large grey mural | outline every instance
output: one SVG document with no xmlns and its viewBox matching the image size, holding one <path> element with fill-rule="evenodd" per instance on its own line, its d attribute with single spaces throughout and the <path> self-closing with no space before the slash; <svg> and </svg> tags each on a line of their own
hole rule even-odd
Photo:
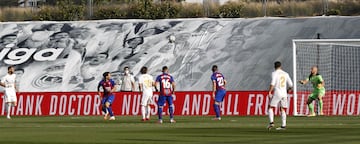
<svg viewBox="0 0 360 144">
<path fill-rule="evenodd" d="M 15 65 L 18 85 L 21 91 L 35 92 L 39 91 L 96 91 L 97 84 L 103 72 L 109 71 L 117 81 L 121 79 L 124 67 L 128 65 L 136 78 L 142 65 L 150 68 L 150 74 L 155 76 L 161 73 L 162 66 L 168 66 L 177 83 L 177 90 L 190 91 L 211 90 L 210 82 L 210 67 L 216 63 L 228 81 L 228 90 L 266 90 L 270 80 L 270 74 L 273 69 L 273 62 L 279 60 L 283 62 L 285 70 L 292 72 L 292 55 L 291 40 L 295 38 L 315 38 L 318 32 L 324 38 L 360 38 L 360 17 L 319 17 L 317 18 L 296 18 L 292 19 L 282 18 L 234 19 L 182 19 L 160 20 L 114 20 L 67 22 L 18 22 L 0 23 L 0 77 L 6 74 L 8 65 Z"/>
</svg>

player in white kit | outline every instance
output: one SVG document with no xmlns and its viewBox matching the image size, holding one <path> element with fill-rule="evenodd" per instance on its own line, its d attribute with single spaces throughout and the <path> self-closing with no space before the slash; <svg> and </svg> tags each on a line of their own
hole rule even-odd
<svg viewBox="0 0 360 144">
<path fill-rule="evenodd" d="M 10 115 L 11 111 L 11 107 L 13 107 L 17 106 L 17 100 L 16 93 L 18 90 L 16 86 L 16 80 L 15 82 L 16 77 L 16 73 L 15 75 L 14 72 L 15 70 L 13 66 L 9 66 L 8 68 L 8 72 L 1 80 L 0 85 L 4 87 L 4 96 L 5 106 L 7 114 L 7 119 L 11 119 Z"/>
<path fill-rule="evenodd" d="M 275 70 L 272 74 L 272 78 L 271 83 L 269 89 L 269 93 L 270 103 L 268 113 L 270 122 L 268 127 L 269 131 L 273 126 L 274 128 L 274 110 L 278 105 L 280 102 L 281 115 L 282 123 L 281 127 L 275 129 L 278 130 L 285 130 L 286 128 L 286 110 L 288 105 L 287 100 L 287 93 L 292 89 L 293 85 L 293 84 L 289 76 L 289 74 L 281 69 L 281 64 L 278 60 L 274 65 L 275 66 Z M 274 96 L 272 93 L 273 89 L 274 91 Z"/>
<path fill-rule="evenodd" d="M 150 120 L 150 113 L 151 109 L 150 105 L 153 104 L 152 98 L 153 96 L 153 88 L 154 86 L 156 90 L 155 83 L 155 82 L 152 76 L 148 74 L 147 73 L 148 70 L 147 67 L 142 67 L 140 73 L 141 71 L 141 75 L 139 77 L 139 89 L 142 94 L 141 104 L 142 120 L 140 121 L 145 121 Z"/>
</svg>

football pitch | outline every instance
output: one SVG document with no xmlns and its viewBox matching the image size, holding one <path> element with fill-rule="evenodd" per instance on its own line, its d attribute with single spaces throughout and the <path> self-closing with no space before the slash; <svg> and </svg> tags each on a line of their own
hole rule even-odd
<svg viewBox="0 0 360 144">
<path fill-rule="evenodd" d="M 68 116 L 56 117 L 14 117 L 10 121 L 3 117 L 0 118 L 0 144 L 7 144 L 79 144 L 77 143 L 86 144 L 133 143 L 145 144 L 156 143 L 186 144 L 189 143 L 211 143 L 215 144 L 224 143 L 240 143 L 279 144 L 311 143 L 340 144 L 360 144 L 360 117 L 288 117 L 288 125 L 287 130 L 279 131 L 273 129 L 269 132 L 266 128 L 268 122 L 268 118 L 264 116 L 259 117 L 255 116 L 249 117 L 225 117 L 220 121 L 212 121 L 210 116 L 176 116 L 177 123 L 169 123 L 168 118 L 164 119 L 164 124 L 157 124 L 155 118 L 147 122 L 141 122 L 139 116 L 118 116 L 115 121 L 104 121 L 101 116 L 92 117 L 72 117 Z M 275 122 L 276 126 L 280 126 L 280 117 L 276 117 Z"/>
</svg>

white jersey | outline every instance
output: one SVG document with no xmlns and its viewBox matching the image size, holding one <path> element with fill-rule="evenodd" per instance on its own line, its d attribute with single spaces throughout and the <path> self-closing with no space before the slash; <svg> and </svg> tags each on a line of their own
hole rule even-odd
<svg viewBox="0 0 360 144">
<path fill-rule="evenodd" d="M 143 84 L 142 85 L 143 94 L 149 95 L 153 93 L 153 89 L 152 89 L 154 81 L 153 77 L 151 75 L 147 74 L 141 74 L 139 77 L 139 84 Z"/>
<path fill-rule="evenodd" d="M 1 82 L 5 84 L 5 90 L 10 89 L 14 89 L 15 91 L 15 84 L 16 74 L 8 74 L 4 76 L 1 80 Z"/>
<path fill-rule="evenodd" d="M 272 72 L 272 76 L 271 85 L 274 86 L 274 96 L 281 97 L 287 97 L 287 87 L 293 87 L 293 84 L 290 78 L 288 73 L 280 69 L 279 69 Z"/>
<path fill-rule="evenodd" d="M 12 102 L 17 101 L 16 98 L 16 93 L 15 84 L 16 74 L 9 74 L 5 75 L 1 80 L 1 83 L 5 84 L 4 92 L 5 98 L 5 102 Z"/>
</svg>

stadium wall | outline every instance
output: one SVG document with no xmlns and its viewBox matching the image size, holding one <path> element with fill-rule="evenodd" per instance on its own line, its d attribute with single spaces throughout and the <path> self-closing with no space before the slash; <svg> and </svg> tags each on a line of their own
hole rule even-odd
<svg viewBox="0 0 360 144">
<path fill-rule="evenodd" d="M 100 98 L 96 92 L 43 92 L 41 93 L 29 92 L 18 94 L 18 104 L 15 109 L 12 109 L 12 114 L 20 116 L 79 116 L 102 115 L 100 107 Z M 222 115 L 231 116 L 260 116 L 267 115 L 267 110 L 269 102 L 266 91 L 231 91 L 227 93 L 221 108 Z M 213 101 L 211 97 L 211 92 L 203 91 L 185 91 L 181 92 L 177 92 L 174 96 L 174 115 L 191 116 L 199 116 L 214 115 L 213 106 L 212 108 Z M 360 91 L 357 92 L 346 93 L 334 92 L 331 95 L 330 107 L 326 107 L 323 109 L 329 109 L 329 115 L 336 116 L 340 115 L 349 116 L 360 116 Z M 140 106 L 141 94 L 137 92 L 128 93 L 118 92 L 113 104 L 113 110 L 116 116 L 125 115 L 140 115 L 141 113 Z M 293 113 L 293 99 L 292 95 L 288 95 L 289 108 L 287 110 L 287 114 L 292 115 Z M 304 105 L 299 105 L 298 109 L 308 115 L 307 107 Z M 157 115 L 157 104 L 151 106 L 152 108 L 151 115 Z M 5 115 L 4 101 L 1 102 L 1 115 Z M 159 95 L 156 93 L 153 98 L 153 102 L 156 103 Z M 167 107 L 165 104 L 164 114 L 167 115 Z M 279 114 L 279 109 L 275 109 L 275 114 Z M 306 99 L 301 103 L 305 103 Z"/>
<path fill-rule="evenodd" d="M 360 17 L 313 17 L 311 18 L 265 18 L 243 19 L 181 19 L 159 20 L 113 20 L 58 22 L 10 22 L 0 23 L 0 35 L 3 39 L 0 43 L 0 77 L 6 74 L 8 65 L 16 65 L 18 77 L 17 84 L 22 92 L 69 92 L 74 91 L 79 92 L 96 91 L 97 82 L 101 79 L 101 74 L 105 71 L 110 71 L 114 79 L 119 80 L 122 76 L 122 70 L 124 66 L 130 66 L 134 76 L 139 76 L 139 71 L 142 66 L 148 66 L 152 75 L 158 75 L 162 66 L 166 65 L 170 67 L 170 73 L 174 76 L 177 83 L 177 91 L 205 91 L 211 89 L 210 77 L 211 73 L 210 66 L 216 63 L 228 81 L 227 89 L 235 91 L 244 90 L 266 90 L 270 81 L 270 74 L 273 69 L 273 62 L 279 60 L 283 62 L 284 69 L 292 75 L 292 51 L 291 39 L 307 39 L 316 38 L 318 32 L 322 38 L 360 38 Z M 175 36 L 175 41 L 169 41 L 169 36 Z M 11 34 L 16 36 L 4 39 Z"/>
</svg>

